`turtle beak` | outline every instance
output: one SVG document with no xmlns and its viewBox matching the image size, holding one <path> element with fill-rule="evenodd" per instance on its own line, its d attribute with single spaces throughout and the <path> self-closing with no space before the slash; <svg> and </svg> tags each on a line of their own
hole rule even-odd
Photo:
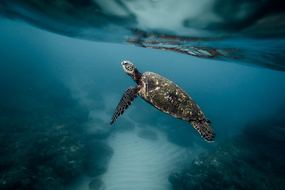
<svg viewBox="0 0 285 190">
<path fill-rule="evenodd" d="M 121 67 L 122 66 L 124 71 L 127 72 L 126 68 L 125 68 L 128 63 L 128 61 L 122 61 L 121 63 Z"/>
<path fill-rule="evenodd" d="M 122 61 L 121 64 L 123 66 L 127 64 L 127 61 Z"/>
<path fill-rule="evenodd" d="M 122 64 L 121 65 L 124 71 L 127 72 L 125 68 L 126 62 L 124 61 L 120 63 Z"/>
</svg>

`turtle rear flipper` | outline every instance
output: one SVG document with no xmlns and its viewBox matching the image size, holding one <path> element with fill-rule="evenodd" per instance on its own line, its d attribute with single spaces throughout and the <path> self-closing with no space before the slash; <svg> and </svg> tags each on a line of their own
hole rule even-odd
<svg viewBox="0 0 285 190">
<path fill-rule="evenodd" d="M 210 122 L 206 120 L 199 120 L 201 121 L 197 120 L 199 121 L 191 121 L 192 126 L 194 127 L 205 140 L 209 142 L 213 142 L 215 138 L 215 134 L 213 130 L 210 125 Z"/>
<path fill-rule="evenodd" d="M 115 111 L 112 117 L 112 119 L 110 123 L 111 125 L 116 121 L 119 116 L 123 114 L 123 113 L 131 104 L 133 100 L 137 97 L 137 93 L 139 90 L 139 88 L 137 87 L 129 87 L 124 93 L 118 105 L 117 106 Z"/>
</svg>

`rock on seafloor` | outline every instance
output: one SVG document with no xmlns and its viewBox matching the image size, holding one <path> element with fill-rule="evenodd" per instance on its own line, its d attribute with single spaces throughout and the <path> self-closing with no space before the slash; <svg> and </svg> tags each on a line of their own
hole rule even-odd
<svg viewBox="0 0 285 190">
<path fill-rule="evenodd" d="M 285 189 L 285 162 L 284 164 L 285 156 L 284 152 L 285 142 L 284 138 L 285 134 L 285 122 L 271 125 L 274 122 L 266 121 L 261 123 L 257 123 L 252 126 L 249 126 L 244 130 L 242 134 L 231 140 L 228 140 L 218 145 L 216 149 L 210 151 L 202 154 L 188 166 L 179 172 L 174 172 L 169 176 L 169 180 L 172 184 L 174 190 L 190 190 L 194 189 L 199 190 L 205 189 L 209 190 L 220 189 L 228 189 L 237 190 L 242 189 L 277 190 L 281 190 Z"/>
<path fill-rule="evenodd" d="M 96 157 L 95 161 L 102 163 L 103 156 L 89 156 L 92 152 L 89 151 L 90 143 L 86 138 L 85 125 L 88 121 L 89 110 L 78 102 L 79 101 L 73 97 L 71 92 L 65 85 L 58 81 L 46 76 L 48 74 L 42 74 L 42 70 L 26 66 L 22 68 L 18 65 L 13 68 L 13 73 L 17 71 L 18 77 L 21 81 L 20 86 L 18 80 L 8 79 L 3 81 L 0 85 L 10 86 L 5 91 L 1 92 L 0 107 L 0 141 L 1 145 L 0 150 L 0 189 L 3 190 L 62 190 L 80 176 L 87 173 L 85 166 L 92 158 Z M 101 150 L 106 148 L 108 153 L 110 148 L 101 143 L 93 148 Z M 106 169 L 96 168 L 100 174 Z M 26 77 L 26 73 L 30 73 L 31 77 Z M 5 85 L 4 81 L 10 81 Z M 21 78 L 21 73 L 25 76 Z"/>
<path fill-rule="evenodd" d="M 102 180 L 98 179 L 93 179 L 89 184 L 89 190 L 105 190 L 105 186 Z"/>
<path fill-rule="evenodd" d="M 106 172 L 110 160 L 113 154 L 113 149 L 103 141 L 94 139 L 91 143 L 90 141 L 88 144 L 87 149 L 89 153 L 87 161 L 88 160 L 85 164 L 85 170 L 88 176 L 95 177 L 100 175 Z"/>
</svg>

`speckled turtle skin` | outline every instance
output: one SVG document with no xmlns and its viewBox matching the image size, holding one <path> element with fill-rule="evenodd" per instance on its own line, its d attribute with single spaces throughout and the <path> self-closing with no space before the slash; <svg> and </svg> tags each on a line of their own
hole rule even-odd
<svg viewBox="0 0 285 190">
<path fill-rule="evenodd" d="M 141 78 L 141 87 L 138 93 L 143 99 L 154 106 L 161 111 L 169 114 L 177 118 L 190 122 L 194 120 L 206 120 L 205 116 L 198 106 L 190 97 L 186 92 L 181 89 L 178 85 L 171 81 L 165 78 L 158 74 L 151 72 L 144 72 Z"/>
<path fill-rule="evenodd" d="M 181 119 L 191 124 L 199 133 L 206 141 L 211 142 L 215 140 L 215 134 L 213 130 L 210 125 L 210 121 L 206 118 L 204 114 L 199 107 L 186 92 L 173 82 L 164 77 L 152 72 L 146 72 L 142 74 L 137 70 L 133 63 L 126 60 L 121 63 L 124 70 L 136 83 L 136 87 L 129 87 L 124 93 L 120 101 L 117 106 L 110 123 L 112 125 L 120 115 L 122 115 L 126 109 L 130 106 L 133 101 L 137 96 L 137 95 L 155 107 L 159 110 L 172 116 L 176 118 Z"/>
</svg>

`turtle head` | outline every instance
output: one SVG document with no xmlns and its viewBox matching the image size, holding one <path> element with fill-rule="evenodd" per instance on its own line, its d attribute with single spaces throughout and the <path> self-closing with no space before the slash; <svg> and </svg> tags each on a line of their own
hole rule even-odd
<svg viewBox="0 0 285 190">
<path fill-rule="evenodd" d="M 127 60 L 125 60 L 121 62 L 121 64 L 123 68 L 124 71 L 130 76 L 138 83 L 140 79 L 141 75 L 141 74 L 137 69 L 133 63 Z"/>
<path fill-rule="evenodd" d="M 134 75 L 136 68 L 135 66 L 132 62 L 125 60 L 124 61 L 123 60 L 121 64 L 122 66 L 124 71 L 129 75 Z"/>
</svg>

